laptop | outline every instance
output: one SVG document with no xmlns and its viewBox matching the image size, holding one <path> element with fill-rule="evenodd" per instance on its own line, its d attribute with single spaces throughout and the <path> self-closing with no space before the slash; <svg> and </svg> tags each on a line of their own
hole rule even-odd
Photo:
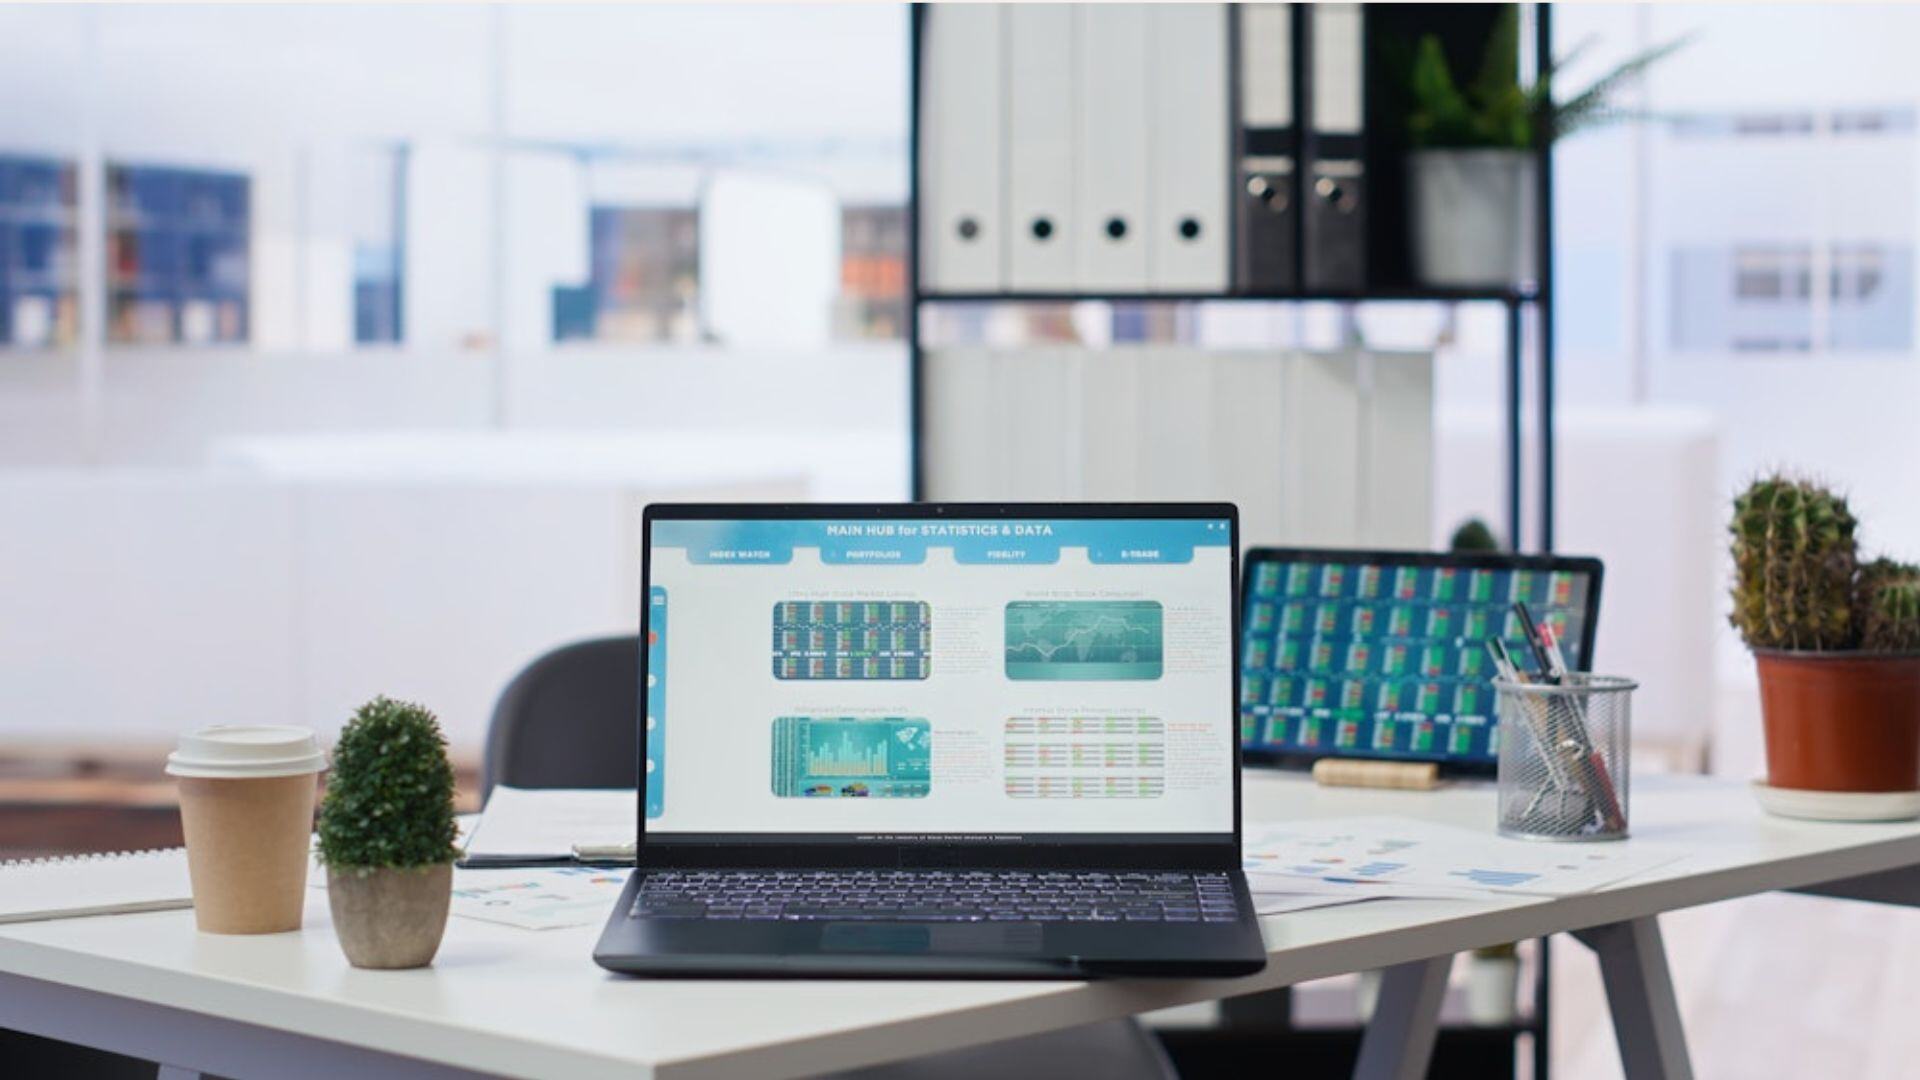
<svg viewBox="0 0 1920 1080">
<path fill-rule="evenodd" d="M 1302 766 L 1324 757 L 1437 763 L 1443 776 L 1492 779 L 1497 769 L 1498 739 L 1489 641 L 1503 640 L 1523 671 L 1537 668 L 1513 605 L 1524 602 L 1532 617 L 1553 628 L 1571 670 L 1590 669 L 1601 596 L 1602 564 L 1596 558 L 1485 553 L 1445 553 L 1256 548 L 1246 554 L 1240 693 L 1241 744 L 1248 765 Z"/>
<path fill-rule="evenodd" d="M 636 867 L 595 948 L 595 961 L 614 971 L 663 976 L 1084 978 L 1121 975 L 1232 976 L 1263 968 L 1265 949 L 1240 866 L 1239 743 L 1235 726 L 1237 511 L 1232 505 L 653 505 L 644 512 L 641 789 Z"/>
</svg>

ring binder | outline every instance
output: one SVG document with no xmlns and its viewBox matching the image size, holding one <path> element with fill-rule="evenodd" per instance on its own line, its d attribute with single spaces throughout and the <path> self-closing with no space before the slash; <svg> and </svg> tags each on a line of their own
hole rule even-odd
<svg viewBox="0 0 1920 1080">
<path fill-rule="evenodd" d="M 1269 293 L 1294 291 L 1299 283 L 1298 133 L 1295 122 L 1293 35 L 1293 4 L 1253 4 L 1237 7 L 1238 31 L 1237 66 L 1240 94 L 1237 140 L 1240 200 L 1236 277 L 1242 291 Z"/>
<path fill-rule="evenodd" d="M 1304 243 L 1302 276 L 1307 290 L 1360 291 L 1367 285 L 1367 182 L 1364 163 L 1364 12 L 1358 3 L 1304 4 L 1309 28 L 1304 41 L 1308 81 L 1304 179 L 1307 183 L 1301 221 Z"/>
</svg>

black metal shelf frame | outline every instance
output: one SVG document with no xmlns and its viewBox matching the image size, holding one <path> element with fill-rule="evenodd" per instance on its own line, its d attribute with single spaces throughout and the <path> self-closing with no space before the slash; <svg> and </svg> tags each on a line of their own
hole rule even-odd
<svg viewBox="0 0 1920 1080">
<path fill-rule="evenodd" d="M 1218 302 L 1449 303 L 1499 303 L 1505 310 L 1504 434 L 1505 518 L 1510 547 L 1522 551 L 1525 444 L 1527 317 L 1532 312 L 1532 343 L 1538 377 L 1535 385 L 1537 497 L 1535 551 L 1552 552 L 1555 544 L 1555 413 L 1551 132 L 1543 130 L 1536 142 L 1537 215 L 1534 224 L 1537 282 L 1530 288 L 1450 289 L 1390 288 L 1348 293 L 1075 293 L 1071 292 L 949 293 L 923 291 L 919 264 L 922 45 L 926 5 L 915 2 L 910 11 L 907 236 L 906 283 L 907 287 L 912 499 L 926 498 L 926 466 L 923 442 L 927 406 L 923 373 L 922 309 L 931 305 L 1103 302 L 1132 304 Z M 1514 1026 L 1515 1034 L 1531 1038 L 1532 1075 L 1539 1080 L 1549 1077 L 1550 941 L 1540 939 L 1530 1019 Z M 1550 58 L 1552 41 L 1549 3 L 1532 4 L 1535 57 Z"/>
</svg>

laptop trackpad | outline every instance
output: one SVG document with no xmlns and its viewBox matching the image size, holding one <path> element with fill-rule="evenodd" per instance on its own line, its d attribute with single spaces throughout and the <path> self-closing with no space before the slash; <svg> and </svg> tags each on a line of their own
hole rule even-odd
<svg viewBox="0 0 1920 1080">
<path fill-rule="evenodd" d="M 886 954 L 965 953 L 1005 954 L 1039 952 L 1043 942 L 1043 927 L 1032 923 L 981 924 L 911 923 L 844 923 L 827 923 L 822 929 L 821 947 L 822 951 Z"/>
</svg>

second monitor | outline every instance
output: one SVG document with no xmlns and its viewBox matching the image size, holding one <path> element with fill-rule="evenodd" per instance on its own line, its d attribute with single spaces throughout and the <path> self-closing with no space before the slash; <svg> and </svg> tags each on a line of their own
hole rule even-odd
<svg viewBox="0 0 1920 1080">
<path fill-rule="evenodd" d="M 1571 669 L 1584 670 L 1591 661 L 1603 566 L 1592 558 L 1255 548 L 1247 556 L 1244 579 L 1240 689 L 1241 742 L 1248 764 L 1305 764 L 1324 756 L 1434 762 L 1453 775 L 1492 775 L 1498 756 L 1492 668 L 1485 643 L 1498 637 L 1510 644 L 1517 659 L 1528 653 L 1513 604 L 1523 600 L 1536 619 L 1553 627 Z"/>
</svg>

